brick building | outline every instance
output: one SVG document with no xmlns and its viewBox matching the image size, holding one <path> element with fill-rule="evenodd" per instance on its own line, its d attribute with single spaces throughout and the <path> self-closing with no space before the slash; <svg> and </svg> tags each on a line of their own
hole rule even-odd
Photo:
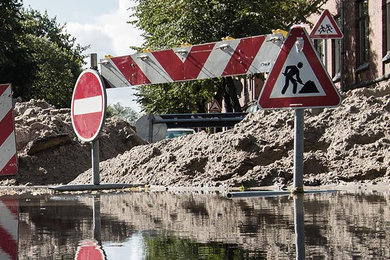
<svg viewBox="0 0 390 260">
<path fill-rule="evenodd" d="M 346 91 L 357 88 L 366 87 L 372 88 L 390 83 L 390 0 L 330 0 L 321 8 L 328 9 L 335 19 L 344 35 L 343 40 L 314 40 L 314 44 L 336 86 L 342 91 Z M 254 100 L 258 97 L 263 81 L 252 76 L 243 81 L 244 88 L 248 88 L 241 93 L 240 103 L 246 108 L 248 103 Z M 309 34 L 311 28 L 319 18 L 319 14 L 310 16 L 309 20 L 312 24 L 307 26 Z"/>
</svg>

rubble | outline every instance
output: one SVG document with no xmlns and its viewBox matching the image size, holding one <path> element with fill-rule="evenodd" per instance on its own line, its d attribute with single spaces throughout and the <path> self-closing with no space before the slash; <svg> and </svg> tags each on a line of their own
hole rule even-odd
<svg viewBox="0 0 390 260">
<path fill-rule="evenodd" d="M 162 141 L 154 144 L 138 146 L 100 164 L 101 171 L 100 176 L 102 182 L 111 183 L 143 183 L 148 185 L 205 186 L 253 187 L 286 184 L 291 184 L 293 175 L 294 114 L 292 110 L 276 110 L 274 111 L 260 111 L 249 115 L 232 129 L 214 134 L 209 134 L 203 131 L 195 134 Z M 314 185 L 337 184 L 349 182 L 389 182 L 390 170 L 389 166 L 390 154 L 390 116 L 389 112 L 390 86 L 383 86 L 376 89 L 359 89 L 345 93 L 342 105 L 336 108 L 305 110 L 304 185 Z M 92 173 L 88 170 L 76 178 L 72 183 L 89 183 Z"/>
</svg>

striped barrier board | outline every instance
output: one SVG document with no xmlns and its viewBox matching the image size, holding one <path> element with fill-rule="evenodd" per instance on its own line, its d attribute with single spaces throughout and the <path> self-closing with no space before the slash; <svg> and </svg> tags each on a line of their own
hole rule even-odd
<svg viewBox="0 0 390 260">
<path fill-rule="evenodd" d="M 5 175 L 16 175 L 17 171 L 16 140 L 15 139 L 14 123 L 13 114 L 12 95 L 11 84 L 0 84 L 0 176 Z"/>
<path fill-rule="evenodd" d="M 18 201 L 14 199 L 8 198 L 0 198 L 0 260 L 14 260 L 18 259 L 18 216 L 19 212 L 18 207 Z"/>
<path fill-rule="evenodd" d="M 270 34 L 251 37 L 183 47 L 166 50 L 152 52 L 140 53 L 132 55 L 108 58 L 102 61 L 101 66 L 101 73 L 104 79 L 109 83 L 111 87 L 125 87 L 141 85 L 155 84 L 194 80 L 249 74 L 261 73 L 270 71 L 280 51 L 284 39 L 282 34 Z"/>
</svg>

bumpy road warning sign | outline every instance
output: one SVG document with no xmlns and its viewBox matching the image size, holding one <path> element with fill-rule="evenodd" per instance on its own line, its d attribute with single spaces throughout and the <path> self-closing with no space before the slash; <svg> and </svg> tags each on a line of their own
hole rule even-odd
<svg viewBox="0 0 390 260">
<path fill-rule="evenodd" d="M 341 99 L 333 83 L 315 51 L 311 41 L 308 36 L 304 28 L 300 26 L 294 26 L 291 30 L 286 40 L 283 45 L 278 57 L 272 70 L 259 97 L 258 105 L 262 108 L 303 108 L 326 107 L 336 106 L 340 104 Z"/>
<path fill-rule="evenodd" d="M 220 113 L 222 110 L 221 106 L 217 100 L 215 98 L 211 103 L 209 107 L 209 112 L 214 113 Z"/>
</svg>

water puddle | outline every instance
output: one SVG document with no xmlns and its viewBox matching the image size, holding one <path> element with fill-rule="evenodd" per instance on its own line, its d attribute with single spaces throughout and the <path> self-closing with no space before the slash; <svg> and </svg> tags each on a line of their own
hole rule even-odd
<svg viewBox="0 0 390 260">
<path fill-rule="evenodd" d="M 156 192 L 135 192 L 97 195 L 78 195 L 6 196 L 0 197 L 0 259 L 208 259 L 373 259 L 390 259 L 390 236 L 390 210 L 389 195 L 382 193 L 364 194 L 333 192 L 314 193 L 296 196 L 238 197 L 232 199 L 216 194 Z"/>
</svg>

